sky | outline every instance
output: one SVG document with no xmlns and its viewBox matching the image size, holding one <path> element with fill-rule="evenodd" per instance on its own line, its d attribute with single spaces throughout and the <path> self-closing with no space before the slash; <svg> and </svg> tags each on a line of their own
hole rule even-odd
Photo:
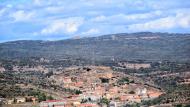
<svg viewBox="0 0 190 107">
<path fill-rule="evenodd" d="M 83 37 L 100 36 L 98 35 L 121 33 L 146 32 L 158 32 L 181 33 L 190 33 L 190 0 L 0 0 L 0 42 L 18 40 L 57 40 L 70 38 Z"/>
</svg>

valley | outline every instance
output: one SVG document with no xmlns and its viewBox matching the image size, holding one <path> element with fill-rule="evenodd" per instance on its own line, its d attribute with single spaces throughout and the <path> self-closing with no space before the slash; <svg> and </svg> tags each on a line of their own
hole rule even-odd
<svg viewBox="0 0 190 107">
<path fill-rule="evenodd" d="M 75 39 L 71 39 L 59 41 L 18 41 L 2 43 L 0 45 L 0 104 L 6 107 L 13 106 L 24 107 L 27 105 L 31 107 L 62 106 L 67 107 L 108 107 L 155 106 L 189 106 L 190 98 L 189 99 L 190 93 L 189 89 L 190 87 L 190 72 L 189 53 L 190 49 L 189 44 L 190 35 L 186 34 L 178 34 L 156 33 L 145 32 L 141 33 L 125 34 L 106 35 L 98 37 Z"/>
</svg>

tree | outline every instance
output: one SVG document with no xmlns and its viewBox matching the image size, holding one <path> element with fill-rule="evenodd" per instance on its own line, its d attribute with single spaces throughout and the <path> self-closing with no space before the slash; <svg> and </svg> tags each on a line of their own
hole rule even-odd
<svg viewBox="0 0 190 107">
<path fill-rule="evenodd" d="M 106 98 L 102 98 L 101 100 L 100 98 L 100 103 L 105 104 L 107 104 L 108 105 L 110 101 Z"/>
<path fill-rule="evenodd" d="M 105 78 L 100 78 L 102 83 L 109 83 L 109 79 Z"/>
<path fill-rule="evenodd" d="M 174 107 L 183 107 L 182 104 L 179 104 Z"/>
<path fill-rule="evenodd" d="M 46 95 L 44 93 L 40 93 L 38 96 L 39 101 L 41 102 L 42 101 L 46 101 Z"/>
<path fill-rule="evenodd" d="M 77 94 L 81 94 L 83 93 L 79 90 L 77 90 L 76 89 L 75 94 L 79 95 Z"/>
<path fill-rule="evenodd" d="M 54 100 L 54 98 L 50 95 L 51 96 L 47 96 L 47 99 L 50 100 Z"/>
</svg>

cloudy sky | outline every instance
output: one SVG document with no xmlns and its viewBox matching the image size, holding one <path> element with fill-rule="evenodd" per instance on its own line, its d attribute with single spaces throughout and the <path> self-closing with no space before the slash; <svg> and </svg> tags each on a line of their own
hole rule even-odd
<svg viewBox="0 0 190 107">
<path fill-rule="evenodd" d="M 157 32 L 184 33 L 190 33 L 190 0 L 0 0 L 0 42 L 14 40 L 32 39 L 33 40 L 39 39 L 46 40 L 54 40 L 70 38 L 79 37 L 85 37 L 116 33 L 121 33 L 142 32 L 146 31 Z"/>
</svg>

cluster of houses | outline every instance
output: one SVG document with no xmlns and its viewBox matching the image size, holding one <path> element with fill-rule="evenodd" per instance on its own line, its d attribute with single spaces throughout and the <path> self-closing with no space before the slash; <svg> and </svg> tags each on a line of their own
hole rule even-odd
<svg viewBox="0 0 190 107">
<path fill-rule="evenodd" d="M 118 82 L 121 78 L 125 78 L 127 75 L 120 73 L 112 71 L 111 69 L 107 67 L 98 66 L 89 66 L 91 67 L 83 68 L 79 68 L 67 70 L 60 74 L 53 75 L 50 79 L 56 81 L 56 84 L 64 88 L 78 90 L 80 90 L 82 93 L 78 95 L 73 96 L 68 98 L 68 97 L 64 98 L 65 101 L 68 102 L 68 100 L 71 100 L 72 104 L 75 104 L 75 106 L 80 105 L 77 107 L 84 107 L 79 104 L 90 104 L 94 105 L 89 107 L 94 107 L 98 106 L 97 103 L 99 101 L 103 98 L 105 98 L 112 102 L 112 105 L 124 105 L 127 103 L 135 103 L 133 102 L 139 103 L 145 100 L 149 100 L 157 97 L 161 95 L 163 93 L 159 90 L 151 87 L 145 87 L 142 83 L 138 83 L 118 84 Z M 50 103 L 48 102 L 43 102 L 44 105 Z M 81 103 L 81 102 L 86 101 L 85 103 Z"/>
<path fill-rule="evenodd" d="M 117 64 L 119 65 L 119 66 L 130 69 L 137 69 L 137 70 L 141 68 L 150 68 L 151 66 L 151 64 L 149 63 L 133 63 L 125 62 L 121 62 Z"/>
<path fill-rule="evenodd" d="M 50 101 L 45 101 L 41 102 L 39 106 L 42 107 L 99 107 L 99 105 L 91 103 L 81 103 L 74 100 L 48 100 Z"/>
<path fill-rule="evenodd" d="M 20 97 L 10 98 L 4 99 L 6 98 L 0 98 L 0 102 L 3 104 L 11 105 L 12 104 L 22 104 L 28 102 L 32 102 L 32 104 L 36 104 L 37 102 L 37 98 L 33 96 L 29 96 L 25 97 Z"/>
<path fill-rule="evenodd" d="M 35 66 L 30 66 L 26 65 L 28 66 L 13 66 L 13 71 L 15 71 L 19 72 L 17 71 L 21 72 L 34 71 L 40 71 L 46 73 L 49 71 L 47 68 L 41 65 Z"/>
<path fill-rule="evenodd" d="M 5 68 L 1 66 L 0 67 L 0 73 L 4 72 L 5 70 Z"/>
<path fill-rule="evenodd" d="M 25 72 L 36 71 L 40 72 L 47 73 L 50 71 L 50 68 L 48 68 L 42 65 L 32 66 L 27 65 L 25 66 L 13 65 L 12 70 L 12 71 L 21 72 Z M 3 66 L 2 67 L 0 62 L 0 73 L 7 71 L 6 70 Z"/>
</svg>

